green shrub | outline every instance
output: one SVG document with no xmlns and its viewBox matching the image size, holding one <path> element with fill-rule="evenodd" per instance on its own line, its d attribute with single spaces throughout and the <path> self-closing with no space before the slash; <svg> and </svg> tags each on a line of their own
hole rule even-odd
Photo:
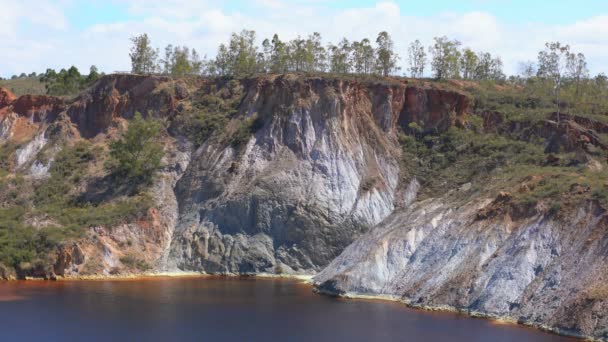
<svg viewBox="0 0 608 342">
<path fill-rule="evenodd" d="M 130 268 L 134 268 L 140 271 L 147 271 L 151 269 L 151 266 L 146 262 L 145 261 L 138 258 L 131 254 L 127 254 L 119 259 L 121 263 Z"/>
<path fill-rule="evenodd" d="M 42 184 L 36 189 L 35 198 L 35 202 L 39 205 L 64 203 L 70 198 L 69 195 L 73 190 L 76 184 L 80 182 L 85 175 L 89 164 L 96 159 L 89 142 L 81 141 L 70 147 L 65 145 L 57 155 L 49 170 L 50 177 L 42 182 Z"/>
<path fill-rule="evenodd" d="M 243 119 L 238 122 L 238 126 L 235 132 L 230 136 L 229 141 L 230 145 L 237 148 L 242 146 L 248 142 L 252 134 L 255 134 L 258 130 L 262 128 L 263 124 L 263 120 L 257 116 L 247 119 Z"/>
<path fill-rule="evenodd" d="M 245 94 L 241 85 L 237 80 L 231 80 L 219 89 L 212 85 L 209 89 L 202 89 L 195 93 L 192 100 L 192 108 L 186 110 L 177 117 L 175 124 L 177 129 L 197 146 L 201 145 L 215 134 L 219 134 L 224 133 L 229 120 L 236 116 L 238 111 L 238 107 L 242 101 Z"/>
<path fill-rule="evenodd" d="M 124 184 L 129 183 L 137 187 L 150 185 L 156 172 L 161 166 L 161 162 L 164 152 L 163 147 L 159 140 L 162 126 L 158 121 L 151 118 L 143 119 L 139 113 L 136 113 L 134 119 L 130 122 L 129 127 L 122 137 L 110 144 L 110 161 L 108 167 L 116 180 Z"/>
</svg>

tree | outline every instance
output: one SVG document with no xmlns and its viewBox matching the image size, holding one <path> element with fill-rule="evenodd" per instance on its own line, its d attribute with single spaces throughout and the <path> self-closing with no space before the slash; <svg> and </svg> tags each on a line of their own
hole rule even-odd
<svg viewBox="0 0 608 342">
<path fill-rule="evenodd" d="M 311 64 L 311 56 L 308 55 L 306 48 L 306 41 L 298 36 L 298 37 L 290 41 L 288 46 L 289 66 L 289 70 L 297 72 L 304 71 L 308 71 L 307 66 Z"/>
<path fill-rule="evenodd" d="M 321 33 L 315 32 L 307 37 L 306 43 L 307 59 L 309 62 L 308 71 L 313 72 L 322 72 L 326 70 L 327 64 L 327 59 L 326 61 L 327 54 L 325 49 L 322 44 Z"/>
<path fill-rule="evenodd" d="M 59 73 L 52 69 L 47 69 L 46 73 L 40 76 L 40 81 L 44 83 L 48 94 L 58 96 L 74 94 L 85 87 L 88 83 L 88 78 L 83 77 L 75 66 L 73 66 L 68 69 L 61 69 Z"/>
<path fill-rule="evenodd" d="M 548 82 L 553 92 L 555 98 L 557 109 L 557 121 L 560 122 L 560 98 L 563 81 L 564 71 L 570 57 L 570 49 L 569 45 L 562 45 L 558 42 L 549 42 L 545 44 L 545 50 L 539 52 L 538 57 L 538 70 L 537 74 L 539 78 Z"/>
<path fill-rule="evenodd" d="M 90 84 L 98 80 L 100 76 L 98 69 L 95 65 L 92 65 L 89 70 L 89 74 L 86 79 L 86 83 L 89 84 Z"/>
<path fill-rule="evenodd" d="M 184 47 L 168 45 L 165 49 L 165 56 L 161 61 L 163 73 L 176 77 L 181 77 L 189 75 L 198 75 L 202 73 L 203 63 L 195 49 L 190 50 L 186 45 Z"/>
<path fill-rule="evenodd" d="M 228 49 L 225 44 L 221 44 L 218 49 L 218 53 L 216 55 L 215 60 L 210 63 L 208 68 L 211 74 L 214 74 L 224 76 L 229 75 L 231 66 L 231 58 L 229 54 Z"/>
<path fill-rule="evenodd" d="M 398 70 L 397 63 L 399 57 L 394 51 L 394 45 L 392 40 L 390 36 L 386 31 L 383 31 L 378 34 L 376 41 L 377 45 L 376 56 L 377 56 L 376 63 L 377 68 L 379 73 L 383 76 L 388 76 Z"/>
<path fill-rule="evenodd" d="M 459 48 L 461 44 L 458 40 L 449 40 L 446 36 L 434 38 L 435 42 L 433 46 L 430 48 L 430 52 L 433 56 L 431 64 L 434 74 L 437 79 L 442 79 L 459 78 L 459 67 L 460 53 Z"/>
<path fill-rule="evenodd" d="M 155 72 L 157 67 L 156 63 L 158 56 L 158 51 L 151 46 L 151 42 L 147 34 L 145 32 L 144 34 L 137 36 L 131 38 L 132 46 L 130 54 L 132 69 L 132 73 L 139 74 L 149 74 Z"/>
<path fill-rule="evenodd" d="M 477 66 L 478 66 L 478 56 L 471 49 L 467 48 L 462 52 L 460 63 L 460 68 L 461 76 L 465 79 L 471 79 L 475 78 Z"/>
<path fill-rule="evenodd" d="M 255 38 L 256 36 L 255 31 L 244 30 L 239 34 L 233 33 L 229 44 L 230 68 L 231 75 L 236 76 L 242 76 L 254 73 L 258 71 L 257 58 L 257 48 L 255 45 Z"/>
<path fill-rule="evenodd" d="M 173 56 L 172 66 L 170 74 L 176 77 L 182 77 L 193 73 L 193 69 L 192 65 L 190 61 L 190 52 L 188 47 L 181 47 L 177 46 L 174 51 Z"/>
<path fill-rule="evenodd" d="M 171 74 L 172 69 L 173 65 L 173 53 L 174 49 L 172 44 L 168 44 L 165 48 L 165 51 L 164 56 L 160 61 L 161 66 L 163 74 Z"/>
<path fill-rule="evenodd" d="M 424 73 L 425 66 L 427 62 L 427 56 L 425 50 L 423 46 L 419 40 L 415 40 L 415 41 L 411 43 L 408 50 L 409 60 L 409 69 L 411 77 L 415 78 L 419 78 L 423 77 Z"/>
<path fill-rule="evenodd" d="M 587 64 L 586 59 L 584 54 L 580 53 L 577 54 L 571 53 L 568 57 L 566 69 L 567 67 L 568 77 L 572 79 L 575 85 L 575 99 L 578 100 L 580 89 L 580 85 L 582 80 L 589 77 L 589 72 L 587 68 Z"/>
<path fill-rule="evenodd" d="M 476 56 L 477 64 L 474 70 L 473 78 L 479 80 L 489 80 L 500 81 L 504 80 L 505 76 L 502 70 L 503 66 L 502 60 L 498 57 L 494 58 L 490 53 L 485 52 L 481 52 Z"/>
<path fill-rule="evenodd" d="M 282 42 L 277 34 L 275 34 L 272 39 L 270 46 L 270 55 L 269 68 L 270 72 L 275 73 L 279 73 L 287 71 L 287 64 L 288 58 L 286 46 L 284 42 Z"/>
<path fill-rule="evenodd" d="M 360 74 L 365 74 L 365 60 L 364 43 L 363 41 L 359 42 L 355 41 L 351 43 L 352 59 L 354 72 Z"/>
<path fill-rule="evenodd" d="M 351 71 L 351 45 L 347 39 L 344 38 L 336 45 L 329 44 L 328 48 L 330 64 L 330 71 L 335 73 L 346 74 Z"/>
<path fill-rule="evenodd" d="M 136 113 L 127 130 L 121 138 L 110 143 L 110 160 L 108 167 L 116 179 L 120 179 L 124 182 L 138 186 L 143 185 L 149 185 L 153 179 L 156 171 L 160 168 L 163 155 L 163 147 L 159 140 L 161 132 L 161 124 L 157 121 L 150 118 L 144 120 L 140 113 Z"/>
<path fill-rule="evenodd" d="M 261 59 L 255 44 L 256 31 L 244 30 L 239 33 L 232 33 L 230 40 L 228 45 L 221 44 L 214 62 L 211 63 L 210 70 L 215 73 L 224 76 L 229 76 L 240 77 L 264 70 L 264 65 L 260 64 Z"/>
</svg>

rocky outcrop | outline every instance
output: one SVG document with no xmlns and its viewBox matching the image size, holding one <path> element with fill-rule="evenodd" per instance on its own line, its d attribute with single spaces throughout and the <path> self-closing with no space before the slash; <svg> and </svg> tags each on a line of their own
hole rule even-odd
<svg viewBox="0 0 608 342">
<path fill-rule="evenodd" d="M 399 121 L 403 128 L 408 128 L 410 123 L 417 123 L 423 130 L 423 132 L 430 133 L 444 132 L 450 127 L 455 125 L 462 124 L 465 120 L 464 115 L 469 112 L 472 106 L 471 99 L 459 92 L 432 88 L 423 88 L 412 86 L 405 88 L 405 101 Z"/>
<path fill-rule="evenodd" d="M 598 133 L 608 133 L 608 124 L 586 117 L 578 115 L 574 115 L 561 113 L 559 115 L 559 120 L 558 120 L 558 116 L 556 112 L 550 114 L 549 119 L 553 121 L 572 121 L 585 128 L 589 130 L 592 130 Z"/>
<path fill-rule="evenodd" d="M 399 165 L 400 151 L 396 136 L 398 125 L 407 123 L 405 117 L 412 118 L 426 128 L 446 129 L 456 118 L 463 118 L 468 107 L 466 96 L 453 92 L 443 93 L 437 89 L 417 88 L 404 84 L 392 85 L 372 85 L 349 81 L 318 78 L 305 79 L 283 76 L 247 81 L 245 98 L 239 107 L 239 117 L 257 117 L 263 120 L 260 128 L 241 149 L 213 142 L 203 145 L 193 156 L 192 162 L 176 189 L 180 205 L 180 219 L 173 242 L 172 257 L 178 268 L 211 272 L 232 273 L 282 272 L 289 273 L 310 273 L 320 270 L 356 237 L 388 216 L 403 200 L 397 197 L 400 175 Z"/>
<path fill-rule="evenodd" d="M 164 77 L 129 75 L 116 75 L 103 78 L 79 96 L 66 112 L 78 128 L 83 137 L 91 138 L 104 131 L 118 118 L 132 118 L 137 111 L 144 115 L 162 116 L 166 117 L 171 116 L 174 112 L 178 95 L 173 95 L 177 86 L 171 87 L 168 78 Z M 158 87 L 163 83 L 167 87 Z"/>
<path fill-rule="evenodd" d="M 16 96 L 11 92 L 7 89 L 0 87 L 0 109 L 1 109 L 10 105 L 16 98 Z"/>
<path fill-rule="evenodd" d="M 320 291 L 334 294 L 363 295 L 398 298 L 412 305 L 433 308 L 452 308 L 466 312 L 508 319 L 522 323 L 545 327 L 566 334 L 606 339 L 608 335 L 608 315 L 605 309 L 608 299 L 605 295 L 608 266 L 608 217 L 605 211 L 592 202 L 565 216 L 551 216 L 542 206 L 524 215 L 513 215 L 514 211 L 502 209 L 509 206 L 509 194 L 501 194 L 495 199 L 477 199 L 457 208 L 450 197 L 422 201 L 405 210 L 397 211 L 371 231 L 353 243 L 325 269 L 313 278 Z"/>
<path fill-rule="evenodd" d="M 16 279 L 16 274 L 14 270 L 14 269 L 7 267 L 4 265 L 0 263 L 0 280 L 12 280 Z"/>
<path fill-rule="evenodd" d="M 85 260 L 85 256 L 84 253 L 77 243 L 73 243 L 73 244 L 61 246 L 58 251 L 55 263 L 53 268 L 56 275 L 63 276 L 78 271 L 77 267 L 84 264 Z"/>
<path fill-rule="evenodd" d="M 232 82 L 220 79 L 192 80 L 188 84 L 165 77 L 129 75 L 110 75 L 101 79 L 70 103 L 50 96 L 24 96 L 12 100 L 8 106 L 9 113 L 2 121 L 4 139 L 22 142 L 16 166 L 21 169 L 34 165 L 37 153 L 54 141 L 54 134 L 61 136 L 61 141 L 84 138 L 99 141 L 112 137 L 113 131 L 137 112 L 166 120 L 172 128 L 183 111 L 196 106 L 199 99 L 214 93 L 221 97 L 236 86 L 244 97 L 230 118 L 224 134 L 232 134 L 247 120 L 256 122 L 256 131 L 242 144 L 236 145 L 218 135 L 212 137 L 196 151 L 190 151 L 177 130 L 168 130 L 167 151 L 179 151 L 181 161 L 193 159 L 191 163 L 177 162 L 167 169 L 168 180 L 159 185 L 157 202 L 160 208 L 174 202 L 156 231 L 163 239 L 148 239 L 137 224 L 115 227 L 95 227 L 96 247 L 88 249 L 89 241 L 80 247 L 88 258 L 84 264 L 74 266 L 67 255 L 60 253 L 56 273 L 61 275 L 66 269 L 81 273 L 89 261 L 103 266 L 93 270 L 107 272 L 120 265 L 122 245 L 130 241 L 147 241 L 162 247 L 153 249 L 145 242 L 147 253 L 132 252 L 152 266 L 168 270 L 175 269 L 225 273 L 250 273 L 265 272 L 310 273 L 318 271 L 335 257 L 355 238 L 382 220 L 403 203 L 400 186 L 398 131 L 413 122 L 427 130 L 442 131 L 466 118 L 470 99 L 459 91 L 438 89 L 431 84 L 400 81 L 370 82 L 290 75 L 260 77 Z"/>
<path fill-rule="evenodd" d="M 31 121 L 38 122 L 44 121 L 51 122 L 57 119 L 58 114 L 65 110 L 66 107 L 63 100 L 56 97 L 40 95 L 25 95 L 18 98 L 11 103 L 12 111 L 23 117 L 27 118 Z"/>
<path fill-rule="evenodd" d="M 510 121 L 506 120 L 504 114 L 496 111 L 484 111 L 479 114 L 483 120 L 483 127 L 485 132 L 516 134 L 521 134 L 524 139 L 541 138 L 545 138 L 545 148 L 548 153 L 582 151 L 589 151 L 595 148 L 605 151 L 608 151 L 608 144 L 601 139 L 598 133 L 603 133 L 608 132 L 608 125 L 585 117 L 572 115 L 560 114 L 560 120 L 557 122 L 557 113 L 550 114 L 547 119 L 536 121 Z"/>
</svg>

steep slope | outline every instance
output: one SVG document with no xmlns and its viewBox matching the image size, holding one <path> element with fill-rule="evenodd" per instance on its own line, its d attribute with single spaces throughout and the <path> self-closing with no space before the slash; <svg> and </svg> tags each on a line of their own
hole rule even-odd
<svg viewBox="0 0 608 342">
<path fill-rule="evenodd" d="M 177 270 L 222 273 L 313 273 L 325 266 L 359 235 L 385 218 L 402 203 L 398 131 L 414 119 L 427 130 L 442 131 L 463 120 L 470 105 L 468 97 L 456 91 L 439 89 L 430 84 L 410 84 L 404 81 L 363 81 L 306 77 L 293 75 L 267 76 L 237 81 L 196 79 L 184 80 L 128 75 L 111 75 L 103 78 L 73 101 L 44 96 L 15 98 L 6 92 L 2 113 L 2 137 L 12 162 L 7 166 L 9 173 L 34 180 L 31 192 L 36 193 L 45 181 L 58 154 L 83 141 L 104 152 L 109 142 L 120 135 L 137 111 L 164 121 L 166 125 L 164 166 L 153 185 L 145 194 L 153 200 L 148 210 L 133 213 L 121 220 L 102 222 L 81 220 L 81 237 L 66 237 L 59 247 L 55 265 L 50 269 L 47 261 L 39 260 L 20 274 L 37 276 L 72 275 Z M 95 157 L 71 192 L 76 212 L 91 205 L 97 210 L 119 206 L 125 201 L 138 208 L 141 201 L 113 190 L 112 181 L 102 168 L 107 156 L 102 152 Z M 22 198 L 30 207 L 27 222 L 44 233 L 46 225 L 61 227 L 64 218 L 30 198 Z"/>
<path fill-rule="evenodd" d="M 407 209 L 397 211 L 370 232 L 357 240 L 314 279 L 320 291 L 333 294 L 350 295 L 371 295 L 394 298 L 416 306 L 436 308 L 449 308 L 541 326 L 564 333 L 605 339 L 608 335 L 607 296 L 606 277 L 608 273 L 608 228 L 606 211 L 592 202 L 562 216 L 549 215 L 544 208 L 536 208 L 530 216 L 520 214 L 517 209 L 495 213 L 511 207 L 509 195 L 503 194 L 495 199 L 481 197 L 466 203 L 456 201 L 453 195 L 419 202 Z"/>
<path fill-rule="evenodd" d="M 400 176 L 397 134 L 398 123 L 407 121 L 403 117 L 419 116 L 430 127 L 448 127 L 455 118 L 462 118 L 467 108 L 467 98 L 463 95 L 431 89 L 408 87 L 404 84 L 380 85 L 316 78 L 275 77 L 250 81 L 237 116 L 255 120 L 258 126 L 252 138 L 241 146 L 227 146 L 222 141 L 205 143 L 193 156 L 191 166 L 178 184 L 176 191 L 180 200 L 180 218 L 172 249 L 172 258 L 179 268 L 217 272 L 259 272 L 308 273 L 316 271 L 328 263 L 357 236 L 389 215 L 395 207 L 404 201 L 398 194 Z"/>
<path fill-rule="evenodd" d="M 472 97 L 457 84 L 406 80 L 317 77 L 289 75 L 267 75 L 238 80 L 117 75 L 106 76 L 73 100 L 44 96 L 16 96 L 0 88 L 0 257 L 0 278 L 130 274 L 191 271 L 224 274 L 314 274 L 317 289 L 329 294 L 391 297 L 417 306 L 453 309 L 523 322 L 574 335 L 608 339 L 606 271 L 608 267 L 607 186 L 605 124 L 584 116 L 544 114 L 533 118 L 512 117 L 473 103 Z M 164 162 L 150 187 L 134 193 L 107 172 L 108 145 L 124 133 L 137 112 L 163 123 Z"/>
</svg>

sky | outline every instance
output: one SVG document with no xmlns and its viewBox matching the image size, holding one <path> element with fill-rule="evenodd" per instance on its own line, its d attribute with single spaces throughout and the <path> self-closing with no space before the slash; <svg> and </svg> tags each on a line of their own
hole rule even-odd
<svg viewBox="0 0 608 342">
<path fill-rule="evenodd" d="M 400 65 L 405 72 L 407 65 L 407 46 L 417 38 L 425 45 L 431 45 L 434 37 L 444 35 L 462 42 L 464 47 L 491 52 L 504 60 L 506 74 L 517 74 L 519 63 L 534 60 L 546 41 L 558 41 L 571 45 L 573 52 L 581 52 L 586 55 L 591 73 L 608 72 L 608 0 L 421 0 L 250 0 L 246 1 L 170 0 L 0 0 L 0 77 L 9 77 L 14 74 L 44 71 L 48 68 L 61 69 L 74 65 L 86 73 L 92 64 L 107 73 L 130 70 L 129 38 L 140 33 L 148 33 L 154 45 L 161 49 L 168 44 L 189 46 L 196 49 L 201 55 L 214 56 L 220 43 L 227 41 L 231 33 L 246 29 L 256 30 L 259 42 L 277 32 L 283 41 L 320 31 L 325 42 L 336 42 L 344 37 L 354 41 L 367 37 L 374 40 L 378 32 L 386 30 L 391 34 L 400 57 Z"/>
</svg>

